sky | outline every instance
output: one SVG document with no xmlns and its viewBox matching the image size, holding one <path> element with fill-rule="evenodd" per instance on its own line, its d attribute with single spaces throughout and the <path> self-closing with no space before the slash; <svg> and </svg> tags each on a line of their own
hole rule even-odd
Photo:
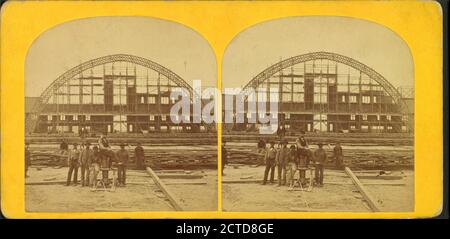
<svg viewBox="0 0 450 239">
<path fill-rule="evenodd" d="M 111 54 L 129 54 L 146 58 L 160 64 L 176 73 L 192 86 L 192 80 L 202 80 L 202 87 L 217 87 L 217 67 L 215 55 L 208 42 L 201 36 L 191 29 L 183 25 L 169 21 L 146 17 L 96 17 L 67 22 L 51 28 L 40 35 L 33 43 L 28 52 L 25 65 L 25 96 L 39 96 L 55 79 L 66 71 L 86 61 Z"/>
<path fill-rule="evenodd" d="M 389 29 L 381 25 L 367 21 L 353 18 L 342 17 L 310 16 L 308 17 L 291 17 L 273 20 L 257 24 L 242 31 L 231 42 L 225 51 L 222 68 L 223 74 L 222 83 L 224 87 L 236 87 L 243 86 L 259 73 L 268 67 L 284 59 L 303 54 L 320 51 L 334 52 L 352 58 L 365 64 L 381 74 L 396 87 L 414 87 L 414 75 L 413 60 L 409 49 L 405 42 L 395 33 Z"/>
</svg>

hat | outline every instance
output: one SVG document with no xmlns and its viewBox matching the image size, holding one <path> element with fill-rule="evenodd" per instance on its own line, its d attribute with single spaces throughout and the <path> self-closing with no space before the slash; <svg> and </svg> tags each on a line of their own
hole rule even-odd
<svg viewBox="0 0 450 239">
<path fill-rule="evenodd" d="M 125 147 L 126 145 L 126 144 L 122 142 L 121 144 L 120 142 L 120 147 Z"/>
<path fill-rule="evenodd" d="M 285 139 L 284 139 L 280 142 L 283 144 L 288 144 L 288 141 Z"/>
<path fill-rule="evenodd" d="M 320 147 L 323 146 L 323 143 L 318 143 L 319 148 Z"/>
<path fill-rule="evenodd" d="M 276 143 L 274 141 L 270 141 L 270 144 L 273 145 Z"/>
</svg>

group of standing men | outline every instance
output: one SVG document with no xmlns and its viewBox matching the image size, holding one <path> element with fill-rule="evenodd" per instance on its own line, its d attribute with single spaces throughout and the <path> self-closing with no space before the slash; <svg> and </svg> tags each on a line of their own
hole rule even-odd
<svg viewBox="0 0 450 239">
<path fill-rule="evenodd" d="M 315 173 L 314 184 L 320 187 L 323 186 L 324 170 L 324 165 L 328 159 L 327 154 L 323 147 L 323 143 L 318 143 L 318 148 L 314 151 L 309 148 L 308 142 L 304 136 L 297 138 L 296 142 L 288 147 L 288 141 L 282 138 L 275 148 L 275 142 L 271 141 L 268 148 L 266 148 L 266 143 L 263 139 L 258 142 L 258 150 L 264 153 L 265 169 L 264 173 L 263 184 L 266 184 L 269 179 L 270 184 L 274 182 L 275 169 L 277 169 L 278 179 L 278 186 L 286 185 L 293 187 L 295 183 L 295 179 L 294 177 L 297 171 L 299 172 L 299 183 L 302 184 L 306 183 L 306 171 L 312 169 L 313 166 Z M 343 157 L 342 148 L 338 142 L 333 149 L 335 162 L 337 168 L 342 168 L 343 162 Z"/>
<path fill-rule="evenodd" d="M 129 154 L 127 149 L 125 149 L 126 144 L 121 142 L 119 151 L 113 151 L 106 135 L 102 134 L 99 139 L 97 144 L 92 149 L 90 148 L 91 144 L 87 142 L 81 145 L 81 149 L 78 149 L 78 144 L 74 143 L 72 148 L 68 154 L 68 164 L 69 168 L 66 186 L 70 185 L 72 181 L 72 174 L 73 176 L 73 184 L 76 185 L 77 181 L 78 168 L 81 167 L 81 186 L 96 186 L 98 173 L 102 170 L 102 179 L 108 183 L 108 172 L 112 169 L 113 165 L 117 167 L 117 177 L 119 186 L 125 186 L 126 182 L 126 166 L 129 160 Z M 140 143 L 138 143 L 135 149 L 136 165 L 139 170 L 145 168 L 144 163 L 144 150 Z"/>
<path fill-rule="evenodd" d="M 125 186 L 126 182 L 126 167 L 130 157 L 127 149 L 125 149 L 126 144 L 121 142 L 119 151 L 113 151 L 109 142 L 105 134 L 101 134 L 96 145 L 91 148 L 91 143 L 87 142 L 82 142 L 79 147 L 78 143 L 73 143 L 71 148 L 69 151 L 69 145 L 64 138 L 60 146 L 60 154 L 67 157 L 68 172 L 66 186 L 78 184 L 78 169 L 81 168 L 81 186 L 97 186 L 97 177 L 100 171 L 102 172 L 102 179 L 106 183 L 108 183 L 108 172 L 113 169 L 113 166 L 117 168 L 117 178 L 119 186 Z M 134 150 L 135 151 L 136 167 L 138 169 L 145 169 L 145 159 L 144 150 L 140 143 L 138 143 Z M 25 176 L 28 177 L 27 171 L 31 163 L 31 153 L 29 147 L 29 143 L 25 143 Z"/>
</svg>

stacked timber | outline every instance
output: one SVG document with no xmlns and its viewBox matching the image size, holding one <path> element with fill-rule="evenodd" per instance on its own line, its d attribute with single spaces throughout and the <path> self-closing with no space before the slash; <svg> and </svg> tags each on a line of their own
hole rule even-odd
<svg viewBox="0 0 450 239">
<path fill-rule="evenodd" d="M 325 144 L 333 144 L 337 142 L 344 144 L 359 145 L 357 144 L 367 145 L 372 144 L 370 145 L 403 146 L 413 145 L 414 138 L 411 134 L 391 133 L 393 134 L 355 133 L 309 133 L 305 135 L 310 144 L 324 143 Z M 224 133 L 223 138 L 228 142 L 230 141 L 242 143 L 252 143 L 256 144 L 261 138 L 268 142 L 271 141 L 278 142 L 279 138 L 275 135 L 264 135 L 248 133 L 242 134 L 230 134 Z M 299 135 L 291 134 L 284 137 L 290 142 L 294 142 Z"/>
<path fill-rule="evenodd" d="M 374 168 L 379 169 L 406 168 L 413 168 L 414 164 L 414 153 L 413 149 L 409 150 L 377 149 L 364 148 L 362 149 L 344 149 L 344 164 L 353 168 L 370 169 Z M 235 164 L 260 165 L 264 164 L 264 158 L 263 154 L 257 153 L 255 149 L 244 146 L 238 146 L 234 145 L 227 148 L 228 156 L 228 162 Z M 325 147 L 329 159 L 326 166 L 333 167 L 334 165 L 334 161 L 332 149 Z"/>
<path fill-rule="evenodd" d="M 217 151 L 213 149 L 182 150 L 170 150 L 162 148 L 160 149 L 156 149 L 144 150 L 145 156 L 145 161 L 146 165 L 151 165 L 154 169 L 186 168 L 217 168 Z M 67 165 L 67 154 L 61 154 L 59 150 L 51 149 L 44 149 L 40 148 L 39 150 L 35 150 L 31 149 L 31 157 L 32 165 L 43 165 L 50 166 Z M 129 150 L 130 160 L 130 165 L 135 165 L 135 159 L 134 150 Z"/>
<path fill-rule="evenodd" d="M 108 140 L 113 145 L 117 145 L 121 143 L 125 143 L 134 145 L 138 143 L 152 145 L 182 145 L 186 146 L 197 145 L 217 145 L 217 134 L 209 133 L 194 133 L 190 134 L 182 133 L 159 133 L 157 134 L 108 134 Z M 59 145 L 62 141 L 62 139 L 66 139 L 69 144 L 84 142 L 96 143 L 98 140 L 98 135 L 92 135 L 85 138 L 81 138 L 74 134 L 66 134 L 62 135 L 50 134 L 34 134 L 26 136 L 26 142 L 33 144 L 54 144 Z"/>
</svg>

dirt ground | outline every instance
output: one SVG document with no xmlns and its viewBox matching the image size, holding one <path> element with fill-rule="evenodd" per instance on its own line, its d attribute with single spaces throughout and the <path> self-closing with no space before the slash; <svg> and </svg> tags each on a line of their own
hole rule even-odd
<svg viewBox="0 0 450 239">
<path fill-rule="evenodd" d="M 25 194 L 26 210 L 30 212 L 81 212 L 104 211 L 173 211 L 173 208 L 165 196 L 145 171 L 127 170 L 127 187 L 117 187 L 114 192 L 104 191 L 91 191 L 89 187 L 73 186 L 65 186 L 64 184 L 48 185 L 26 185 Z M 214 170 L 190 170 L 192 174 L 202 174 L 204 178 L 196 179 L 163 179 L 162 181 L 167 184 L 168 189 L 180 200 L 180 205 L 184 210 L 193 211 L 209 211 L 217 209 L 217 172 Z M 46 167 L 39 169 L 35 167 L 30 167 L 28 174 L 30 177 L 26 178 L 26 183 L 35 182 L 54 182 L 65 181 L 67 176 L 67 168 L 58 168 Z M 199 185 L 183 184 L 185 182 L 197 182 L 204 183 Z"/>
<path fill-rule="evenodd" d="M 325 169 L 324 178 L 324 187 L 314 187 L 311 192 L 301 191 L 297 189 L 293 191 L 285 186 L 278 187 L 278 183 L 262 185 L 259 183 L 232 184 L 226 183 L 222 184 L 223 206 L 224 211 L 271 211 L 275 212 L 298 211 L 316 211 L 359 212 L 370 212 L 370 209 L 357 189 L 352 183 L 351 179 L 342 171 Z M 414 175 L 412 170 L 404 170 L 402 171 L 392 171 L 390 175 L 402 175 L 404 179 L 398 180 L 371 180 L 373 179 L 359 180 L 363 183 L 400 183 L 405 184 L 400 186 L 386 185 L 366 185 L 365 187 L 380 204 L 382 211 L 414 211 Z M 262 180 L 264 171 L 264 166 L 257 166 L 240 165 L 236 166 L 226 166 L 224 173 L 223 180 Z"/>
</svg>

